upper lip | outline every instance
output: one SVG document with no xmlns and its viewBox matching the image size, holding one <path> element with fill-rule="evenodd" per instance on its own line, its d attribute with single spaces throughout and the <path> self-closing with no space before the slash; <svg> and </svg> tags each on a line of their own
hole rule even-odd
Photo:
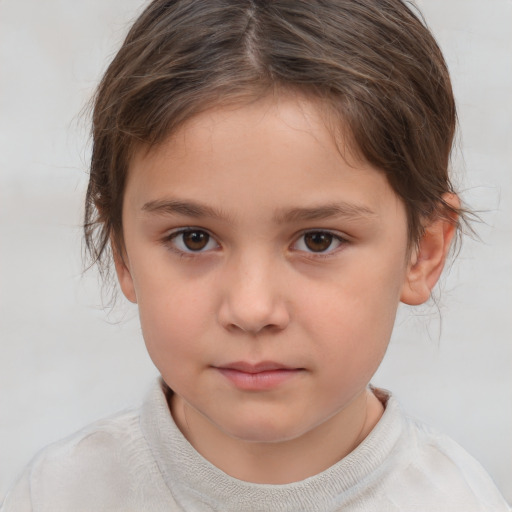
<svg viewBox="0 0 512 512">
<path fill-rule="evenodd" d="M 280 370 L 295 370 L 299 368 L 289 366 L 281 363 L 270 361 L 264 361 L 256 363 L 252 363 L 243 361 L 237 361 L 217 366 L 217 368 L 222 369 L 229 369 L 252 374 L 259 373 L 267 371 Z"/>
</svg>

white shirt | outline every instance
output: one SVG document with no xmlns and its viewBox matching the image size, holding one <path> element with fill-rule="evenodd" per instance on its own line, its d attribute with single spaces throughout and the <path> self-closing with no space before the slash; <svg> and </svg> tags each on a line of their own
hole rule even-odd
<svg viewBox="0 0 512 512">
<path fill-rule="evenodd" d="M 267 512 L 396 512 L 442 512 L 510 511 L 508 506 L 483 468 L 457 444 L 445 436 L 407 417 L 391 395 L 387 395 L 384 414 L 367 438 L 350 454 L 322 473 L 298 482 L 283 485 L 253 484 L 230 477 L 204 459 L 185 439 L 172 419 L 160 382 L 152 390 L 140 410 L 123 413 L 96 423 L 65 440 L 50 446 L 37 455 L 6 498 L 0 512 L 69 512 L 130 511 L 173 512 L 178 511 Z"/>
</svg>

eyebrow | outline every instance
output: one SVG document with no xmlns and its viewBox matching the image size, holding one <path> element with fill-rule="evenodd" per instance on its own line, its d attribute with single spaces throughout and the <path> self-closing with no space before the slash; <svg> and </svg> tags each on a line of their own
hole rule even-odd
<svg viewBox="0 0 512 512">
<path fill-rule="evenodd" d="M 332 218 L 345 218 L 352 219 L 369 218 L 376 215 L 374 211 L 363 205 L 344 202 L 332 203 L 315 207 L 307 207 L 295 208 L 281 212 L 276 214 L 274 218 L 277 223 L 288 223 L 302 221 L 322 220 Z"/>
<path fill-rule="evenodd" d="M 164 200 L 155 200 L 145 203 L 142 210 L 147 212 L 164 215 L 176 215 L 176 214 L 193 218 L 202 218 L 207 217 L 221 220 L 227 217 L 222 211 L 210 206 L 197 203 L 193 201 L 186 201 L 180 200 L 166 199 Z"/>
<path fill-rule="evenodd" d="M 337 202 L 324 205 L 308 207 L 300 207 L 279 211 L 274 216 L 274 220 L 277 224 L 281 224 L 304 221 L 321 220 L 333 218 L 365 219 L 376 215 L 375 212 L 366 206 L 362 205 L 344 202 Z M 143 205 L 142 210 L 151 213 L 162 215 L 179 215 L 194 218 L 211 218 L 219 220 L 226 220 L 230 217 L 219 209 L 192 201 L 184 200 L 165 199 L 149 201 Z"/>
</svg>

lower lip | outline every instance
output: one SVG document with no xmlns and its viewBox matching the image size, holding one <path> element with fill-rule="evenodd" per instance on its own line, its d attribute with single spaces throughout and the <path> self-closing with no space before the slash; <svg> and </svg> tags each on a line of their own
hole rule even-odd
<svg viewBox="0 0 512 512">
<path fill-rule="evenodd" d="M 302 371 L 299 369 L 282 369 L 270 370 L 254 373 L 250 373 L 232 369 L 224 368 L 217 368 L 218 371 L 239 389 L 247 391 L 262 391 L 275 389 L 287 381 L 296 376 Z"/>
</svg>

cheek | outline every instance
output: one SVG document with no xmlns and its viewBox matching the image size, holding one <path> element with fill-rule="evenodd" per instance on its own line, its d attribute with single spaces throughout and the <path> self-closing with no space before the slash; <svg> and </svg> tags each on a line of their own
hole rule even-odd
<svg viewBox="0 0 512 512">
<path fill-rule="evenodd" d="M 332 303 L 317 303 L 314 309 L 323 313 L 318 322 L 314 325 L 316 345 L 315 371 L 322 376 L 317 395 L 318 405 L 330 407 L 332 403 L 349 402 L 363 389 L 368 385 L 381 363 L 387 349 L 393 326 L 395 312 L 393 308 L 383 312 L 389 306 L 376 300 L 372 303 L 368 296 L 366 301 L 360 296 L 355 297 L 348 292 L 346 296 L 333 298 Z"/>
<path fill-rule="evenodd" d="M 364 259 L 360 265 L 353 265 L 347 273 L 340 272 L 336 279 L 313 286 L 307 302 L 303 303 L 301 317 L 309 319 L 307 329 L 317 339 L 324 361 L 333 361 L 332 372 L 343 372 L 348 376 L 359 372 L 370 377 L 379 365 L 386 351 L 394 324 L 404 272 L 399 266 L 376 262 L 365 264 Z"/>
<path fill-rule="evenodd" d="M 148 279 L 144 281 L 144 286 L 138 288 L 138 299 L 139 313 L 143 335 L 150 356 L 153 361 L 164 377 L 171 371 L 179 371 L 180 363 L 193 356 L 200 363 L 203 351 L 202 341 L 211 319 L 209 298 L 206 293 L 197 293 L 196 288 L 189 283 L 181 284 L 180 279 L 176 278 L 172 280 L 160 280 Z"/>
<path fill-rule="evenodd" d="M 405 274 L 405 270 L 398 266 L 374 261 L 367 263 L 362 258 L 359 263 L 341 271 L 330 280 L 319 283 L 311 283 L 311 289 L 308 298 L 308 304 L 304 311 L 311 310 L 320 319 L 325 318 L 320 323 L 320 327 L 328 328 L 332 325 L 340 325 L 345 330 L 364 331 L 381 330 L 385 332 L 389 331 L 393 324 L 400 297 L 400 293 Z"/>
</svg>

